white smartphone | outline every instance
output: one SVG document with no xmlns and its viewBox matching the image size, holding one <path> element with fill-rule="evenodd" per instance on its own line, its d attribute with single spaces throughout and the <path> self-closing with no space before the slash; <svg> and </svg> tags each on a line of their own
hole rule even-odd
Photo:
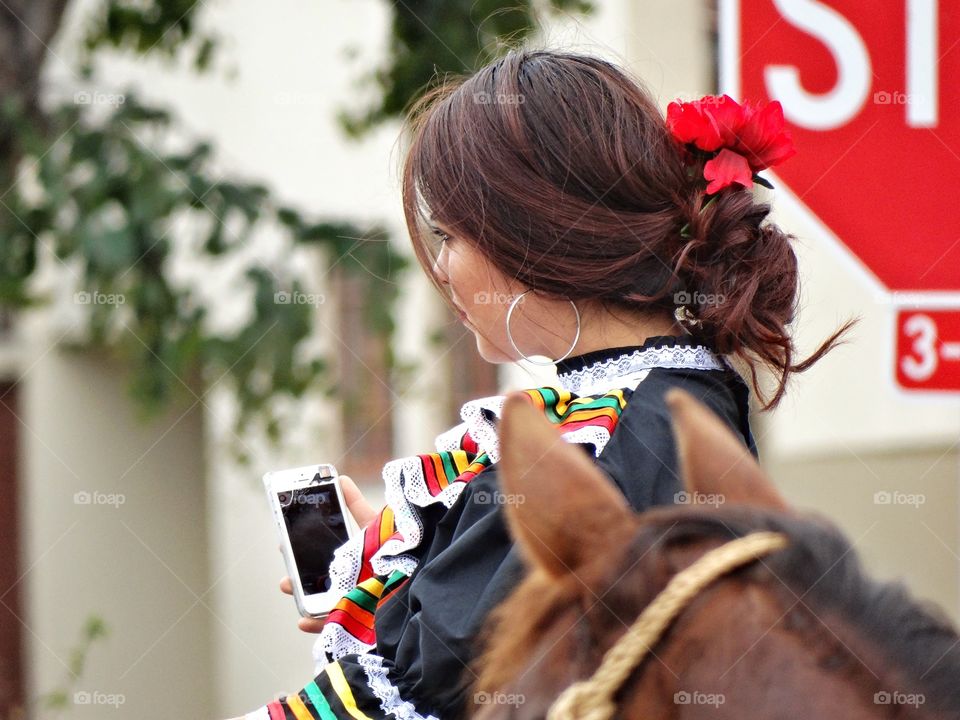
<svg viewBox="0 0 960 720">
<path fill-rule="evenodd" d="M 281 548 L 298 610 L 303 617 L 325 618 L 342 594 L 331 591 L 329 568 L 334 552 L 360 529 L 346 507 L 336 469 L 330 464 L 319 464 L 265 473 L 263 479 L 280 537 Z"/>
</svg>

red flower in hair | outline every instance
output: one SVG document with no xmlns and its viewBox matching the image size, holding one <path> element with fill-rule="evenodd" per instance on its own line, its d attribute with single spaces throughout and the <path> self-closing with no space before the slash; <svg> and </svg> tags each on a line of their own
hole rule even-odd
<svg viewBox="0 0 960 720">
<path fill-rule="evenodd" d="M 708 180 L 707 193 L 712 194 L 735 183 L 745 187 L 755 182 L 771 187 L 757 172 L 779 164 L 796 153 L 790 133 L 785 127 L 781 103 L 776 101 L 761 105 L 739 104 L 727 95 L 719 96 L 706 96 L 694 102 L 673 102 L 668 106 L 667 125 L 674 138 L 693 153 L 711 157 L 704 166 L 704 178 Z"/>
</svg>

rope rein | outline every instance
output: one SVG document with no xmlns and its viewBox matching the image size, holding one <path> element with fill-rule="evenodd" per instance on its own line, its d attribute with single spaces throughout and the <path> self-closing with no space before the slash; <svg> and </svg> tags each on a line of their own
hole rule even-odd
<svg viewBox="0 0 960 720">
<path fill-rule="evenodd" d="M 654 647 L 665 631 L 689 603 L 710 583 L 732 571 L 786 546 L 787 538 L 782 534 L 771 532 L 757 532 L 731 541 L 706 553 L 690 566 L 674 576 L 666 586 L 629 627 L 627 631 L 605 654 L 600 665 L 590 678 L 573 683 L 562 692 L 547 711 L 547 720 L 609 720 L 617 709 L 612 697 L 633 670 Z"/>
</svg>

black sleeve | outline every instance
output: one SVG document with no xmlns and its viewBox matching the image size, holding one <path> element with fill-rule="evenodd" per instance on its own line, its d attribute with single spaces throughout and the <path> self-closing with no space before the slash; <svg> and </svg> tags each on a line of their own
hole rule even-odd
<svg viewBox="0 0 960 720">
<path fill-rule="evenodd" d="M 656 505 L 675 503 L 683 489 L 670 415 L 664 396 L 671 387 L 680 387 L 703 402 L 737 433 L 755 454 L 755 450 L 747 419 L 747 391 L 741 380 L 729 372 L 656 368 L 633 391 L 610 439 L 596 463 L 603 469 L 624 494 L 635 511 L 640 512 Z"/>
<path fill-rule="evenodd" d="M 428 712 L 444 719 L 462 716 L 469 699 L 465 693 L 476 679 L 469 666 L 475 655 L 476 637 L 490 611 L 504 600 L 519 583 L 524 573 L 523 562 L 507 531 L 503 512 L 505 500 L 499 487 L 496 464 L 484 471 L 470 482 L 438 526 L 431 550 L 412 578 L 396 591 L 376 612 L 377 651 L 394 659 L 396 674 L 394 681 L 402 696 L 410 699 L 421 712 Z"/>
</svg>

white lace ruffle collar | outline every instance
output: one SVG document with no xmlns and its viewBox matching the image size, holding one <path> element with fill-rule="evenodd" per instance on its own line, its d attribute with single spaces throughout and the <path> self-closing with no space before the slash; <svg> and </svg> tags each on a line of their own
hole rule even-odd
<svg viewBox="0 0 960 720">
<path fill-rule="evenodd" d="M 725 359 L 706 346 L 688 338 L 663 336 L 651 338 L 641 346 L 616 348 L 594 351 L 561 361 L 557 365 L 557 382 L 563 389 L 580 396 L 589 396 L 616 388 L 635 388 L 654 367 L 711 370 L 723 370 L 730 367 Z"/>
</svg>

